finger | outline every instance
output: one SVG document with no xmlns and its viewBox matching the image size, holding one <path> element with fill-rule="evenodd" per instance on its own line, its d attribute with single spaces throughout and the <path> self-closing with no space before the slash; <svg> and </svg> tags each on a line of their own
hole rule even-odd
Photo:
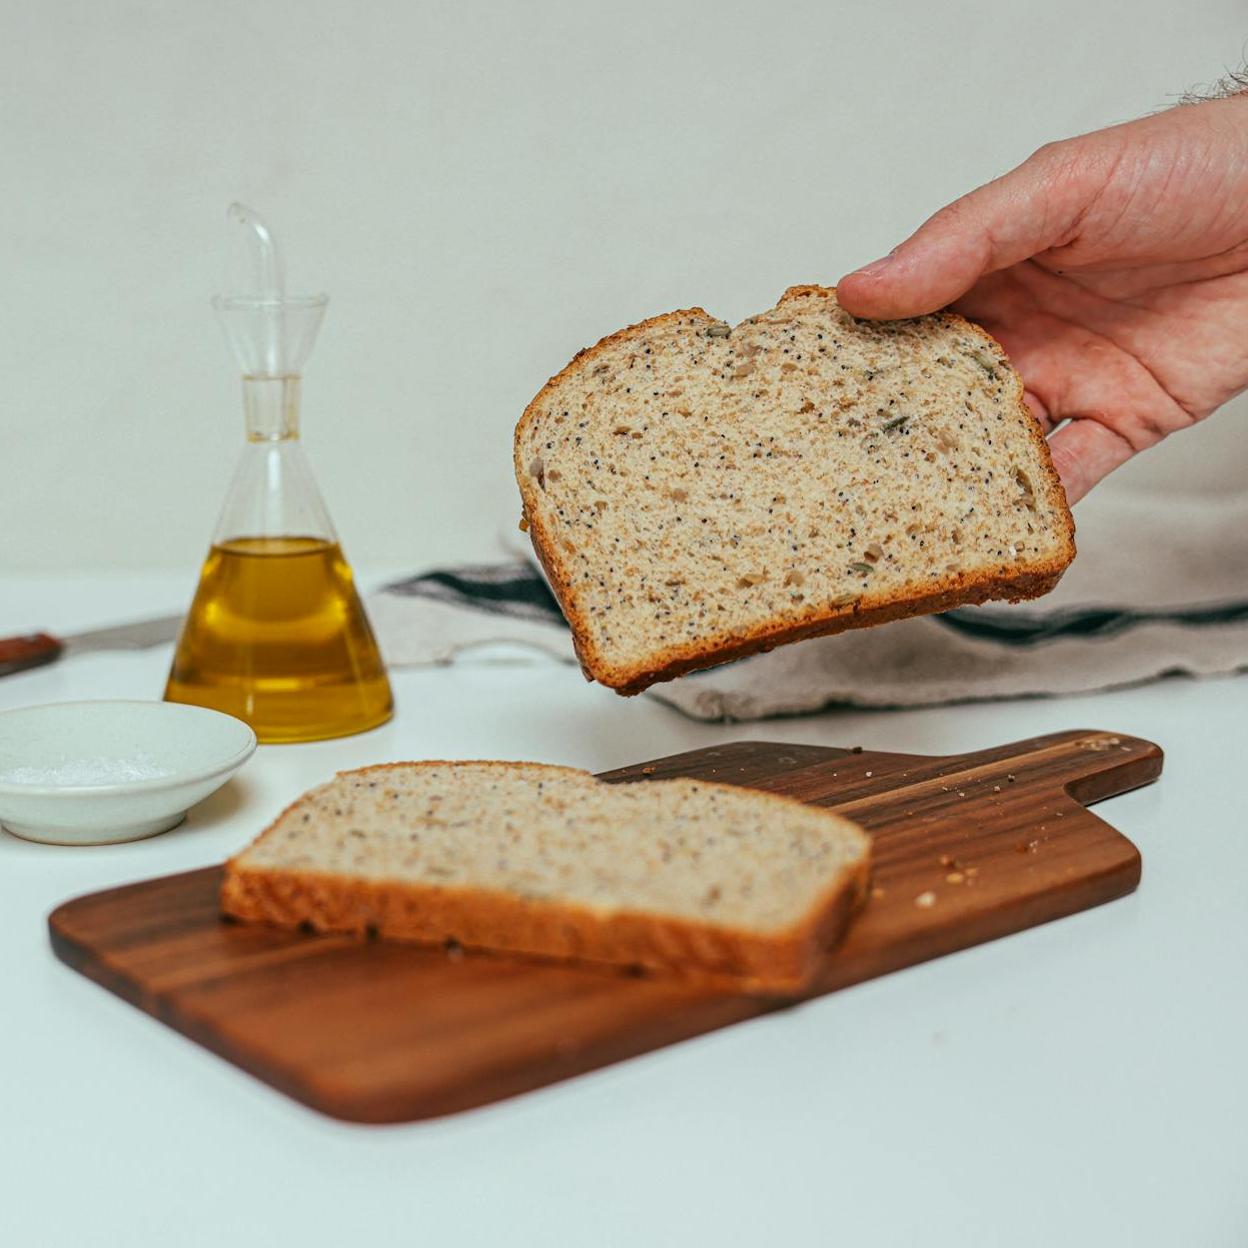
<svg viewBox="0 0 1248 1248">
<path fill-rule="evenodd" d="M 837 287 L 839 302 L 854 315 L 876 318 L 898 318 L 924 314 L 945 306 L 966 293 L 979 278 L 1067 242 L 1099 186 L 1093 162 L 1080 160 L 1080 139 L 1040 150 L 1017 168 L 943 208 L 886 257 L 843 277 Z"/>
<path fill-rule="evenodd" d="M 982 280 L 966 297 L 953 304 L 955 310 L 975 319 L 999 340 L 1029 391 L 1040 403 L 1053 427 L 1065 419 L 1089 419 L 1115 430 L 1136 451 L 1149 447 L 1170 433 L 1194 424 L 1194 416 L 1169 393 L 1134 351 L 1124 349 L 1114 337 L 1098 331 L 1081 306 L 1077 318 L 1046 311 L 1029 282 L 1035 266 L 1024 264 Z"/>
<path fill-rule="evenodd" d="M 1055 432 L 1048 440 L 1051 456 L 1065 489 L 1068 501 L 1072 505 L 1086 495 L 1090 489 L 1115 469 L 1132 457 L 1135 451 L 1126 438 L 1093 419 L 1075 419 Z"/>
<path fill-rule="evenodd" d="M 1024 402 L 1046 436 L 1052 431 L 1054 425 L 1046 406 L 1037 394 L 1028 388 L 1024 390 Z"/>
</svg>

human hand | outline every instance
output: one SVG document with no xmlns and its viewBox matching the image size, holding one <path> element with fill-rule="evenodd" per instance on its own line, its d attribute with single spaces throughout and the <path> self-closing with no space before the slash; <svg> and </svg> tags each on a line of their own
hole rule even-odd
<svg viewBox="0 0 1248 1248">
<path fill-rule="evenodd" d="M 1028 405 L 1049 434 L 1052 457 L 1072 503 L 1133 454 L 1204 418 L 1248 385 L 1248 95 L 1191 105 L 1043 147 L 1016 169 L 943 208 L 885 258 L 840 279 L 837 299 L 854 315 L 876 318 L 910 317 L 949 306 L 982 324 L 1001 341 L 1024 380 Z"/>
</svg>

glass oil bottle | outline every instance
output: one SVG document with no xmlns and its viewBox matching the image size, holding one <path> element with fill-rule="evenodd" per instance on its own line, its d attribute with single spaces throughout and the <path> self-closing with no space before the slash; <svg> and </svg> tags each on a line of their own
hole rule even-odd
<svg viewBox="0 0 1248 1248">
<path fill-rule="evenodd" d="M 327 305 L 326 296 L 290 297 L 284 293 L 280 256 L 268 228 L 252 210 L 233 204 L 230 215 L 249 230 L 260 293 L 218 297 L 212 302 L 242 371 L 246 442 L 177 646 L 164 698 L 214 708 L 248 722 L 263 743 L 310 741 L 361 732 L 387 721 L 394 711 L 391 690 L 371 627 L 299 440 L 301 370 L 317 336 Z"/>
</svg>

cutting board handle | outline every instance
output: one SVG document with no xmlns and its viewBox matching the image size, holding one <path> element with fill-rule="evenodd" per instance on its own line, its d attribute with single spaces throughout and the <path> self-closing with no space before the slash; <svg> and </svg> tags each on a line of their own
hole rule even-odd
<svg viewBox="0 0 1248 1248">
<path fill-rule="evenodd" d="M 63 644 L 50 634 L 41 632 L 31 634 L 0 639 L 0 677 L 55 661 L 63 652 Z"/>
</svg>

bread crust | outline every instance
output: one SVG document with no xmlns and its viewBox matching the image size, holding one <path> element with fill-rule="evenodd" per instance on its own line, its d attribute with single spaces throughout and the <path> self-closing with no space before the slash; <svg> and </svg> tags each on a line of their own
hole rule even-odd
<svg viewBox="0 0 1248 1248">
<path fill-rule="evenodd" d="M 870 869 L 869 837 L 859 829 L 864 851 L 856 862 L 845 864 L 810 910 L 786 930 L 761 932 L 640 911 L 596 909 L 564 902 L 525 898 L 499 890 L 396 881 L 352 879 L 329 873 L 248 866 L 245 851 L 227 861 L 220 896 L 222 914 L 238 920 L 439 945 L 452 941 L 462 946 L 560 960 L 646 968 L 711 979 L 727 979 L 743 991 L 784 995 L 804 988 L 820 965 L 820 954 L 838 941 L 867 892 Z M 399 768 L 456 766 L 443 760 L 384 764 L 343 772 L 338 775 L 364 775 Z M 489 765 L 586 777 L 591 774 L 578 769 L 540 764 L 489 761 Z M 288 806 L 252 844 L 258 844 L 319 790 L 310 790 Z M 784 796 L 749 790 L 752 798 L 810 810 L 808 805 Z M 699 781 L 701 787 L 742 793 L 740 787 Z"/>
<path fill-rule="evenodd" d="M 613 664 L 597 651 L 583 612 L 578 609 L 570 571 L 546 529 L 533 485 L 521 462 L 521 442 L 544 397 L 570 375 L 593 365 L 597 356 L 610 346 L 644 335 L 652 328 L 688 317 L 703 317 L 709 325 L 720 323 L 699 307 L 654 316 L 602 338 L 595 346 L 580 350 L 563 370 L 552 377 L 529 404 L 516 427 L 513 450 L 516 477 L 532 545 L 571 628 L 575 651 L 587 679 L 595 680 L 625 696 L 636 695 L 652 685 L 694 671 L 768 651 L 782 644 L 994 600 L 1016 601 L 1039 597 L 1053 589 L 1075 556 L 1074 523 L 1044 435 L 1024 401 L 1022 380 L 1011 366 L 1016 409 L 1025 417 L 1023 427 L 1033 447 L 1044 477 L 1036 485 L 1063 524 L 1062 549 L 1058 555 L 1031 563 L 1026 569 L 1006 575 L 951 573 L 931 583 L 922 594 L 903 599 L 867 592 L 844 606 L 816 608 L 797 621 L 765 623 L 744 632 L 726 631 L 695 644 L 672 645 L 656 649 L 654 662 L 645 666 Z M 944 311 L 932 315 L 958 330 L 971 332 L 1004 356 L 1004 348 L 982 327 L 955 313 Z M 835 300 L 836 287 L 804 285 L 789 287 L 776 305 L 811 296 Z"/>
</svg>

